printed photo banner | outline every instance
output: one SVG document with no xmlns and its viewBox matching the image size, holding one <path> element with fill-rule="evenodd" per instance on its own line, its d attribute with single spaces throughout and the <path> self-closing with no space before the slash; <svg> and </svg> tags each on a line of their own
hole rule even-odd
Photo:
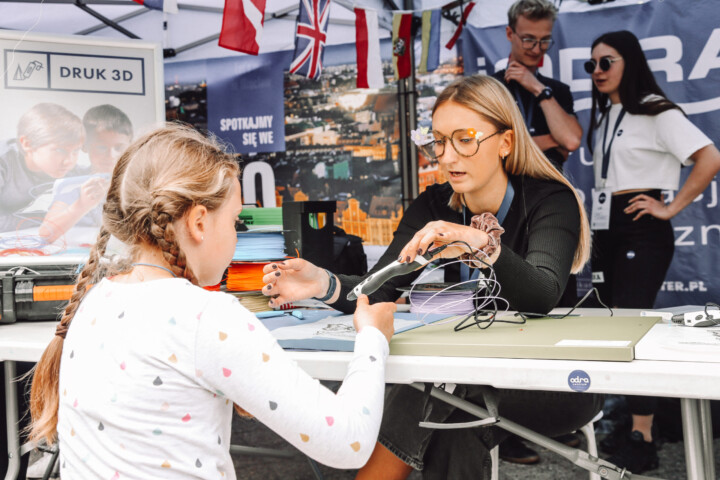
<svg viewBox="0 0 720 480">
<path fill-rule="evenodd" d="M 162 49 L 156 44 L 84 37 L 64 37 L 4 31 L 0 34 L 0 62 L 3 74 L 0 87 L 3 109 L 0 127 L 0 256 L 87 255 L 88 246 L 95 241 L 101 221 L 102 206 L 115 162 L 132 140 L 164 120 L 162 57 Z"/>
<path fill-rule="evenodd" d="M 592 41 L 605 32 L 617 30 L 630 30 L 638 36 L 657 80 L 670 99 L 679 104 L 692 122 L 710 137 L 716 145 L 720 145 L 720 98 L 717 86 L 720 82 L 720 29 L 717 24 L 717 2 L 706 0 L 694 2 L 691 9 L 683 0 L 665 0 L 636 5 L 578 13 L 559 14 L 553 33 L 555 44 L 545 57 L 540 73 L 568 84 L 573 92 L 576 112 L 581 125 L 587 130 L 589 124 L 591 81 L 583 69 L 583 62 L 589 58 Z M 674 259 L 656 303 L 658 307 L 687 304 L 703 304 L 708 301 L 718 302 L 720 298 L 720 280 L 714 267 L 720 263 L 720 214 L 717 179 L 713 181 L 706 191 L 672 220 L 676 238 Z M 490 74 L 505 67 L 511 46 L 505 37 L 505 25 L 482 29 L 467 25 L 462 37 L 462 50 L 466 75 L 477 73 Z M 590 209 L 590 192 L 593 182 L 592 160 L 583 137 L 583 146 L 569 157 L 565 165 L 566 173 L 585 195 L 586 207 Z M 681 183 L 685 181 L 691 169 L 683 168 Z M 665 192 L 671 201 L 675 192 Z"/>
</svg>

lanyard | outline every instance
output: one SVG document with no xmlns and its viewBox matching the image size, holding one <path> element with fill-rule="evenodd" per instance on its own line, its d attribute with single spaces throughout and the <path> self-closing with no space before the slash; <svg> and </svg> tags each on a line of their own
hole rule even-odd
<svg viewBox="0 0 720 480">
<path fill-rule="evenodd" d="M 609 114 L 606 120 L 603 139 L 602 150 L 603 155 L 602 160 L 602 167 L 601 174 L 602 186 L 604 187 L 609 167 L 610 156 L 611 148 L 616 136 L 616 133 L 623 118 L 626 112 L 626 110 L 622 107 L 614 126 L 612 136 L 609 143 L 606 148 L 609 125 Z"/>
<path fill-rule="evenodd" d="M 513 86 L 513 94 L 516 100 L 516 102 L 527 127 L 531 135 L 534 133 L 534 129 L 532 125 L 535 107 L 535 98 L 531 98 L 528 107 L 527 112 L 520 91 L 521 86 L 516 82 Z"/>
<path fill-rule="evenodd" d="M 502 202 L 496 216 L 499 224 L 502 224 L 508 212 L 514 197 L 514 189 L 511 182 L 508 180 L 506 191 Z M 479 277 L 480 269 L 473 269 L 471 274 L 470 269 L 465 263 L 460 263 L 460 281 L 466 281 L 470 279 L 474 279 Z M 463 224 L 466 225 L 466 216 L 467 208 L 463 207 Z"/>
</svg>

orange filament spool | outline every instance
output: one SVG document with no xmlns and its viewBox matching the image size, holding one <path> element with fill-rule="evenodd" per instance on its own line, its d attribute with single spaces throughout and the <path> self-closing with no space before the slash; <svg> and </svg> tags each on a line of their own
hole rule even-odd
<svg viewBox="0 0 720 480">
<path fill-rule="evenodd" d="M 228 291 L 260 291 L 264 285 L 262 279 L 264 275 L 263 270 L 264 266 L 270 263 L 240 262 L 235 262 L 230 264 L 227 276 L 226 287 Z"/>
</svg>

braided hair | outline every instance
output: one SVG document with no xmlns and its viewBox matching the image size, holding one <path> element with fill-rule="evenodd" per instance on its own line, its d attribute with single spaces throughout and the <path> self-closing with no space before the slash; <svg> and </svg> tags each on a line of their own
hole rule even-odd
<svg viewBox="0 0 720 480">
<path fill-rule="evenodd" d="M 208 138 L 191 128 L 177 124 L 170 124 L 145 135 L 130 145 L 117 162 L 103 209 L 103 221 L 95 244 L 92 248 L 87 262 L 78 276 L 71 298 L 63 313 L 53 338 L 35 369 L 31 388 L 30 409 L 32 420 L 29 430 L 30 440 L 44 440 L 50 444 L 56 439 L 59 401 L 59 370 L 64 340 L 73 319 L 86 293 L 102 278 L 129 271 L 132 261 L 143 247 L 159 248 L 174 274 L 195 283 L 195 278 L 177 242 L 174 220 L 182 218 L 193 206 L 204 205 L 210 212 L 218 209 L 227 198 L 239 173 L 239 168 L 233 157 L 214 139 Z M 107 258 L 106 250 L 112 236 L 124 244 L 130 249 L 126 258 L 117 260 Z"/>
</svg>

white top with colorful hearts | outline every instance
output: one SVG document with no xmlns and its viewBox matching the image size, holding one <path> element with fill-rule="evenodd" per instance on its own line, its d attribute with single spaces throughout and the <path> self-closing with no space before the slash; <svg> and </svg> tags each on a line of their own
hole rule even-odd
<svg viewBox="0 0 720 480">
<path fill-rule="evenodd" d="M 163 478 L 236 479 L 229 450 L 233 401 L 304 453 L 322 463 L 337 468 L 358 468 L 366 462 L 374 448 L 382 416 L 385 361 L 388 354 L 388 343 L 380 331 L 370 326 L 357 335 L 354 356 L 341 389 L 335 394 L 305 373 L 277 343 L 268 330 L 231 295 L 203 290 L 184 279 L 165 279 L 136 284 L 123 284 L 104 279 L 89 292 L 75 315 L 64 343 L 60 372 L 59 436 L 61 476 L 65 478 L 134 479 Z"/>
</svg>

